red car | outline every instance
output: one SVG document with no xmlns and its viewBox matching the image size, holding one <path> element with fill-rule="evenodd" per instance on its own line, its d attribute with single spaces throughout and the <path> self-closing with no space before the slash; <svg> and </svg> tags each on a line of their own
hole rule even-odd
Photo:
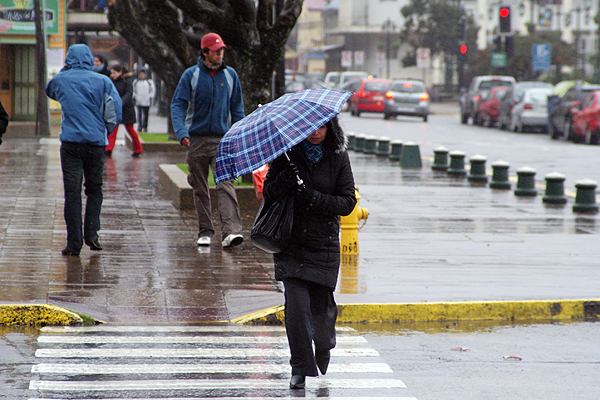
<svg viewBox="0 0 600 400">
<path fill-rule="evenodd" d="M 392 82 L 386 79 L 374 79 L 362 79 L 358 88 L 354 93 L 349 100 L 349 106 L 351 115 L 356 116 L 360 116 L 360 113 L 365 112 L 383 113 L 384 111 L 385 93 Z"/>
<path fill-rule="evenodd" d="M 576 142 L 591 144 L 598 144 L 600 137 L 600 90 L 596 90 L 591 92 L 586 98 L 583 103 L 581 110 L 576 113 L 573 118 L 573 129 L 569 137 Z"/>
<path fill-rule="evenodd" d="M 475 123 L 482 126 L 491 127 L 495 125 L 498 120 L 499 114 L 499 107 L 502 100 L 509 88 L 505 86 L 496 86 L 498 87 L 493 87 L 481 93 L 481 97 L 477 104 L 477 112 L 475 116 Z"/>
</svg>

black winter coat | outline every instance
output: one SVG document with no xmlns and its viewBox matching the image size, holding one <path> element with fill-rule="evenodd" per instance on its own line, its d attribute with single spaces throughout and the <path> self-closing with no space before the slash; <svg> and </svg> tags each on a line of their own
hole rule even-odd
<svg viewBox="0 0 600 400">
<path fill-rule="evenodd" d="M 122 119 L 121 123 L 125 125 L 134 124 L 136 123 L 136 119 L 135 106 L 133 96 L 133 87 L 131 79 L 121 76 L 117 80 L 113 80 L 113 84 L 114 84 L 122 100 Z"/>
<path fill-rule="evenodd" d="M 350 215 L 356 203 L 354 180 L 348 155 L 345 148 L 342 130 L 335 135 L 334 150 L 329 146 L 321 160 L 311 168 L 300 146 L 294 147 L 288 154 L 298 168 L 300 175 L 311 194 L 310 199 L 302 201 L 298 195 L 295 196 L 293 229 L 291 241 L 281 253 L 274 254 L 275 274 L 277 280 L 288 278 L 297 278 L 313 282 L 335 289 L 338 277 L 340 261 L 340 247 L 339 234 L 340 224 L 339 215 Z M 297 193 L 286 188 L 278 177 L 289 162 L 283 155 L 270 164 L 263 188 L 264 201 L 269 202 L 291 193 Z"/>
</svg>

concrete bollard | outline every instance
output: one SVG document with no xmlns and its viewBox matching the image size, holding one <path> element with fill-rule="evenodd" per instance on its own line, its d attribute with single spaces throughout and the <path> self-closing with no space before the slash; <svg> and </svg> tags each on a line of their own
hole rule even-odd
<svg viewBox="0 0 600 400">
<path fill-rule="evenodd" d="M 470 158 L 470 170 L 469 174 L 467 178 L 470 182 L 479 183 L 487 183 L 489 178 L 486 173 L 485 164 L 487 160 L 486 156 L 479 155 L 475 155 Z"/>
<path fill-rule="evenodd" d="M 376 154 L 379 156 L 389 156 L 390 152 L 390 139 L 386 137 L 382 137 L 377 141 L 377 145 Z"/>
<path fill-rule="evenodd" d="M 347 149 L 350 150 L 355 150 L 356 139 L 356 135 L 354 133 L 350 133 L 346 135 L 347 139 Z"/>
<path fill-rule="evenodd" d="M 392 141 L 390 144 L 390 152 L 389 159 L 393 161 L 399 161 L 401 158 L 401 154 L 403 145 L 403 141 Z"/>
<path fill-rule="evenodd" d="M 374 136 L 367 136 L 365 139 L 364 149 L 364 153 L 367 154 L 376 154 L 377 148 L 377 138 Z"/>
<path fill-rule="evenodd" d="M 510 165 L 509 163 L 501 160 L 493 163 L 492 166 L 492 178 L 490 184 L 490 188 L 497 189 L 511 189 L 511 184 L 508 178 L 508 172 Z"/>
<path fill-rule="evenodd" d="M 400 166 L 403 168 L 422 168 L 422 163 L 419 147 L 417 143 L 407 142 L 402 147 L 400 162 Z"/>
<path fill-rule="evenodd" d="M 447 170 L 448 175 L 450 175 L 458 177 L 462 177 L 467 175 L 467 170 L 466 172 L 464 160 L 465 158 L 465 153 L 461 151 L 453 151 L 449 153 L 450 158 L 450 162 L 449 166 Z"/>
<path fill-rule="evenodd" d="M 598 206 L 596 202 L 596 192 L 597 184 L 595 181 L 587 179 L 583 179 L 585 180 L 579 181 L 575 184 L 576 190 L 575 204 L 573 206 L 573 211 L 576 212 L 589 213 L 593 213 L 598 212 Z"/>
<path fill-rule="evenodd" d="M 432 170 L 439 171 L 446 171 L 448 168 L 448 155 L 449 151 L 445 147 L 441 146 L 434 149 L 434 160 L 432 166 Z"/>
<path fill-rule="evenodd" d="M 357 134 L 355 137 L 355 148 L 354 150 L 358 152 L 363 152 L 365 147 L 365 145 L 366 135 L 362 134 Z"/>
<path fill-rule="evenodd" d="M 530 167 L 521 167 L 517 172 L 517 184 L 515 189 L 514 194 L 520 196 L 535 196 L 538 194 L 535 188 L 535 178 L 536 170 Z"/>
<path fill-rule="evenodd" d="M 545 203 L 559 204 L 563 204 L 567 203 L 567 198 L 564 192 L 564 187 L 565 175 L 556 172 L 545 175 L 546 187 L 545 194 L 542 199 Z"/>
</svg>

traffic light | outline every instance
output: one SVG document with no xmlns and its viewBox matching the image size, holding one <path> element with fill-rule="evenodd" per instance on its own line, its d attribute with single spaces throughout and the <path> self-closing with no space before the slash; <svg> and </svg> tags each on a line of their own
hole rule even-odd
<svg viewBox="0 0 600 400">
<path fill-rule="evenodd" d="M 466 55 L 468 49 L 466 44 L 462 43 L 459 47 L 459 53 L 462 55 Z"/>
<path fill-rule="evenodd" d="M 499 33 L 504 34 L 508 34 L 512 33 L 511 20 L 511 11 L 510 6 L 500 6 L 499 11 Z"/>
</svg>

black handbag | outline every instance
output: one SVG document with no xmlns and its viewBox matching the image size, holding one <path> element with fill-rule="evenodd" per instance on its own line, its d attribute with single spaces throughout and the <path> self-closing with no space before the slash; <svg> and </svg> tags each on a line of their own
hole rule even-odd
<svg viewBox="0 0 600 400">
<path fill-rule="evenodd" d="M 275 201 L 268 206 L 264 200 L 262 201 L 253 225 L 251 232 L 251 240 L 252 244 L 264 251 L 270 253 L 280 253 L 290 240 L 292 231 L 293 219 L 294 197 L 289 195 Z"/>
</svg>

